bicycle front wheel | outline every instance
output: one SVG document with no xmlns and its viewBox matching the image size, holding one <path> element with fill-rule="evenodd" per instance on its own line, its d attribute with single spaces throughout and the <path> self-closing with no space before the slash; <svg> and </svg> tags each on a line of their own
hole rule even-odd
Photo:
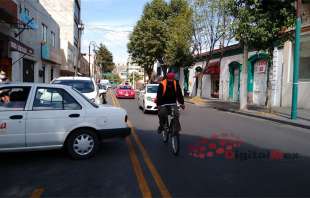
<svg viewBox="0 0 310 198">
<path fill-rule="evenodd" d="M 169 134 L 167 130 L 166 129 L 162 131 L 162 139 L 164 143 L 167 143 L 169 138 Z"/>
<path fill-rule="evenodd" d="M 178 133 L 176 133 L 172 135 L 171 138 L 171 150 L 173 154 L 177 156 L 179 154 L 180 146 L 180 138 Z"/>
</svg>

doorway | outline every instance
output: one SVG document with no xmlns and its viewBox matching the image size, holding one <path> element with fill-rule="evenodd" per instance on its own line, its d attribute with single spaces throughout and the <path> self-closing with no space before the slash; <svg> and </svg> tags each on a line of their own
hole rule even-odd
<svg viewBox="0 0 310 198">
<path fill-rule="evenodd" d="M 26 59 L 23 59 L 23 81 L 26 82 L 34 82 L 34 62 Z"/>
</svg>

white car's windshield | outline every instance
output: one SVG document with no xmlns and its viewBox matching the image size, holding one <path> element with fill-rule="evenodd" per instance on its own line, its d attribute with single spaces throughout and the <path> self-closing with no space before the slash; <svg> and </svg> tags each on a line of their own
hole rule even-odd
<svg viewBox="0 0 310 198">
<path fill-rule="evenodd" d="M 72 89 L 76 92 L 82 97 L 89 103 L 94 107 L 96 108 L 100 108 L 99 107 L 96 103 L 92 101 L 79 91 L 77 89 L 73 88 Z"/>
<path fill-rule="evenodd" d="M 52 83 L 54 84 L 58 84 L 67 85 L 72 87 L 76 89 L 82 93 L 89 93 L 94 91 L 95 89 L 93 82 L 90 80 L 56 80 Z"/>
</svg>

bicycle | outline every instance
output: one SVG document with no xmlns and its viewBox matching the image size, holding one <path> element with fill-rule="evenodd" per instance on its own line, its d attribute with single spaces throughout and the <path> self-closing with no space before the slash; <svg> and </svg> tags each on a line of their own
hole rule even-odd
<svg viewBox="0 0 310 198">
<path fill-rule="evenodd" d="M 172 104 L 170 105 L 162 105 L 164 106 L 168 106 L 171 108 L 168 108 L 169 113 L 168 114 L 168 118 L 166 123 L 162 132 L 162 139 L 164 143 L 167 143 L 170 136 L 171 142 L 171 150 L 173 154 L 177 156 L 179 154 L 180 146 L 180 136 L 179 132 L 178 127 L 180 124 L 178 119 L 176 116 L 176 111 L 178 111 L 178 107 L 176 104 Z"/>
</svg>

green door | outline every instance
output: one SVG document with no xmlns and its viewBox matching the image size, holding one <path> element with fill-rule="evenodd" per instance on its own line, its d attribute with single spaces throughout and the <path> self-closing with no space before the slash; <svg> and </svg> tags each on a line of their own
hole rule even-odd
<svg viewBox="0 0 310 198">
<path fill-rule="evenodd" d="M 230 64 L 229 70 L 230 74 L 229 83 L 229 99 L 232 100 L 233 100 L 234 86 L 234 79 L 235 81 L 234 77 L 235 79 L 234 74 L 234 67 L 231 65 Z"/>
</svg>

